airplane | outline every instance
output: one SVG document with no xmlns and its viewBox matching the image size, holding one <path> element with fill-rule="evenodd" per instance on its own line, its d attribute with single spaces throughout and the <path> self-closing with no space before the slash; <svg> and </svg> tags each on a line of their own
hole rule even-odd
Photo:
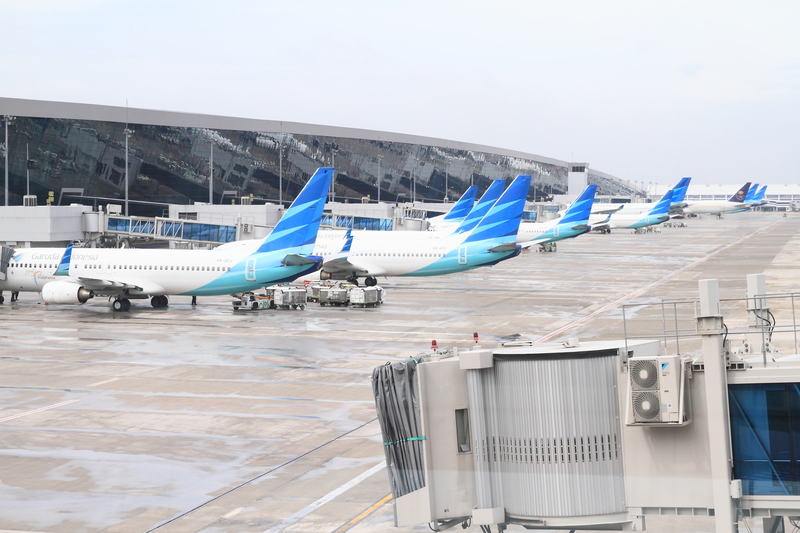
<svg viewBox="0 0 800 533">
<path fill-rule="evenodd" d="M 624 213 L 628 214 L 633 213 L 644 213 L 649 211 L 655 205 L 652 203 L 629 203 L 617 204 L 595 203 L 592 208 L 592 214 L 608 214 L 622 209 Z M 672 189 L 672 198 L 670 206 L 670 215 L 679 214 L 681 209 L 686 206 L 684 199 L 689 185 L 691 181 L 691 177 L 683 177 Z M 615 206 L 609 210 L 608 206 Z"/>
<path fill-rule="evenodd" d="M 671 189 L 661 198 L 649 212 L 643 214 L 639 213 L 627 214 L 621 211 L 610 214 L 612 215 L 598 214 L 592 214 L 589 219 L 589 224 L 592 230 L 597 230 L 604 233 L 610 233 L 612 229 L 636 229 L 659 224 L 670 219 L 669 208 L 672 200 L 673 190 Z"/>
<path fill-rule="evenodd" d="M 754 196 L 753 203 L 752 207 L 757 207 L 762 206 L 768 203 L 764 198 L 766 192 L 767 186 L 763 185 Z"/>
<path fill-rule="evenodd" d="M 168 295 L 221 295 L 253 291 L 271 284 L 290 281 L 321 268 L 322 258 L 312 254 L 333 172 L 332 168 L 324 167 L 317 170 L 268 236 L 260 241 L 254 241 L 258 246 L 255 250 L 235 247 L 222 250 L 168 250 L 75 248 L 71 245 L 66 248 L 38 248 L 13 250 L 4 280 L 0 281 L 0 290 L 40 292 L 45 303 L 68 304 L 84 303 L 95 296 L 108 296 L 113 299 L 113 311 L 126 311 L 130 309 L 130 299 L 151 299 L 152 307 L 159 308 L 168 306 Z"/>
<path fill-rule="evenodd" d="M 475 200 L 477 193 L 478 187 L 474 185 L 468 188 L 462 196 L 452 207 L 446 214 L 434 217 L 428 219 L 429 225 L 428 229 L 433 230 L 460 223 L 465 218 L 475 205 Z"/>
<path fill-rule="evenodd" d="M 564 212 L 560 218 L 541 223 L 521 223 L 517 235 L 517 243 L 526 248 L 537 244 L 542 245 L 569 238 L 573 238 L 590 231 L 588 224 L 592 206 L 596 192 L 597 186 L 593 184 L 588 186 Z"/>
<path fill-rule="evenodd" d="M 740 210 L 744 207 L 744 201 L 747 196 L 751 183 L 749 181 L 743 186 L 727 200 L 717 200 L 693 201 L 687 202 L 687 206 L 683 208 L 683 212 L 687 214 L 715 214 L 721 217 L 721 214 Z"/>
<path fill-rule="evenodd" d="M 521 175 L 516 177 L 512 183 L 476 225 L 471 230 L 449 234 L 445 232 L 353 232 L 353 242 L 349 251 L 326 259 L 320 272 L 320 280 L 330 279 L 349 280 L 356 283 L 359 277 L 365 277 L 366 286 L 375 286 L 379 276 L 430 276 L 447 274 L 484 266 L 490 266 L 519 254 L 521 248 L 515 241 L 531 180 L 530 176 Z"/>
</svg>

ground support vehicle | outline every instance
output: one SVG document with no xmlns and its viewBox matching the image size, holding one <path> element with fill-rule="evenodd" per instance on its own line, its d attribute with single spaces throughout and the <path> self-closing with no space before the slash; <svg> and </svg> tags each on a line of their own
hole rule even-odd
<svg viewBox="0 0 800 533">
<path fill-rule="evenodd" d="M 361 287 L 354 287 L 350 289 L 349 293 L 350 307 L 376 307 L 382 304 L 385 296 L 385 290 L 376 285 L 377 286 Z"/>
</svg>

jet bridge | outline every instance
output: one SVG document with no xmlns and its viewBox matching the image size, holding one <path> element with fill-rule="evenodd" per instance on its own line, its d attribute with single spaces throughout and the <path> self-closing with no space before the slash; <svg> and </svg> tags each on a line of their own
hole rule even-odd
<svg viewBox="0 0 800 533">
<path fill-rule="evenodd" d="M 584 342 L 574 339 L 554 344 L 514 342 L 488 347 L 438 349 L 416 358 L 375 368 L 373 386 L 394 500 L 396 527 L 428 523 L 434 531 L 470 524 L 502 531 L 510 523 L 530 529 L 599 530 L 644 530 L 647 516 L 713 516 L 717 532 L 734 532 L 741 521 L 763 520 L 763 531 L 783 531 L 784 518 L 800 517 L 800 368 L 795 310 L 800 294 L 767 295 L 763 275 L 748 277 L 748 297 L 720 301 L 716 280 L 701 280 L 699 299 L 666 301 L 655 305 L 627 305 L 623 310 L 626 336 L 618 341 Z"/>
</svg>

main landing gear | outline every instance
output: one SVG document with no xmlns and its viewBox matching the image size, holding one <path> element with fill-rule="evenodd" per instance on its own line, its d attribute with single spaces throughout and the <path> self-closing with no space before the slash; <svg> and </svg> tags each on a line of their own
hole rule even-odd
<svg viewBox="0 0 800 533">
<path fill-rule="evenodd" d="M 151 299 L 151 304 L 153 308 L 163 308 L 168 306 L 168 298 L 164 294 L 159 296 L 153 296 Z"/>
<path fill-rule="evenodd" d="M 131 307 L 131 301 L 125 298 L 116 298 L 112 304 L 112 308 L 114 312 L 125 312 L 129 311 Z"/>
<path fill-rule="evenodd" d="M 377 280 L 374 276 L 369 276 L 365 278 L 365 285 L 369 287 L 376 286 L 377 284 Z"/>
</svg>

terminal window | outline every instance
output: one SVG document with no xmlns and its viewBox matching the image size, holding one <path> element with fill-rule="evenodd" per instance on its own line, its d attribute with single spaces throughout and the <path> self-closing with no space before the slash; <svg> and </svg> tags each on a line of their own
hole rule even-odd
<svg viewBox="0 0 800 533">
<path fill-rule="evenodd" d="M 729 385 L 730 412 L 734 467 L 734 478 L 742 480 L 744 495 L 796 495 L 800 494 L 800 411 L 800 388 L 797 383 L 762 383 L 753 384 Z"/>
</svg>

